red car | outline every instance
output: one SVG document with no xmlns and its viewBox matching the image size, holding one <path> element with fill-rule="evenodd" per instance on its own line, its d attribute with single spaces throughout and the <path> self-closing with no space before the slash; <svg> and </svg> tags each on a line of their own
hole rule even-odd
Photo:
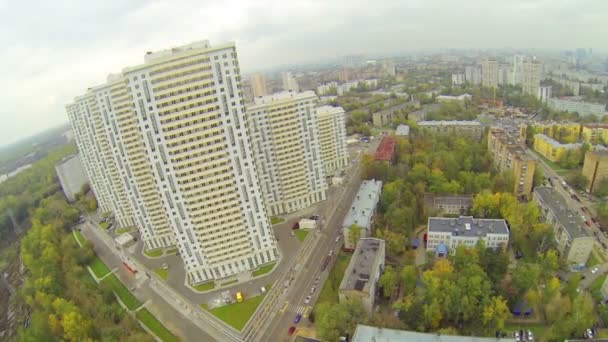
<svg viewBox="0 0 608 342">
<path fill-rule="evenodd" d="M 289 336 L 290 335 L 293 335 L 294 331 L 295 333 L 296 328 L 295 326 L 291 326 L 288 331 Z"/>
<path fill-rule="evenodd" d="M 586 220 L 585 223 L 588 227 L 591 227 L 590 221 L 588 220 Z"/>
<path fill-rule="evenodd" d="M 295 230 L 296 230 L 300 228 L 299 226 L 299 222 L 295 222 L 294 224 L 293 222 L 292 229 Z"/>
</svg>

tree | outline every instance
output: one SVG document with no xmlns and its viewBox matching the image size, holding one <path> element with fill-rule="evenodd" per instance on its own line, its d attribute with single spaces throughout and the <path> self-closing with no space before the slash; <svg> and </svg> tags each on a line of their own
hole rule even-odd
<svg viewBox="0 0 608 342">
<path fill-rule="evenodd" d="M 583 175 L 579 172 L 578 172 L 570 174 L 566 178 L 566 182 L 570 185 L 579 190 L 584 190 L 587 186 L 589 184 L 589 180 Z"/>
<path fill-rule="evenodd" d="M 413 294 L 418 280 L 418 272 L 415 266 L 411 265 L 406 265 L 401 271 L 400 276 L 404 291 L 407 294 Z"/>
<path fill-rule="evenodd" d="M 534 186 L 541 186 L 543 183 L 545 179 L 544 173 L 542 169 L 543 168 L 537 167 L 535 169 L 533 181 Z"/>
<path fill-rule="evenodd" d="M 357 324 L 363 323 L 367 319 L 367 315 L 363 306 L 360 301 L 353 299 L 347 299 L 345 302 L 336 304 L 332 303 L 319 303 L 315 316 L 317 331 L 321 339 L 328 341 L 337 341 L 342 336 L 349 334 L 352 336 Z"/>
<path fill-rule="evenodd" d="M 608 177 L 605 177 L 600 180 L 595 187 L 593 194 L 599 197 L 603 197 L 608 196 Z"/>
<path fill-rule="evenodd" d="M 597 214 L 597 218 L 599 222 L 602 227 L 608 227 L 608 202 L 600 202 L 596 207 Z"/>
<path fill-rule="evenodd" d="M 392 266 L 389 265 L 385 267 L 384 271 L 379 280 L 379 286 L 383 289 L 383 293 L 386 298 L 390 298 L 394 292 L 397 285 L 398 279 L 397 273 Z"/>
<path fill-rule="evenodd" d="M 351 225 L 348 232 L 348 236 L 349 242 L 353 248 L 355 247 L 361 235 L 361 227 L 356 224 L 352 224 L 354 225 Z"/>
<path fill-rule="evenodd" d="M 512 275 L 513 284 L 520 294 L 523 294 L 537 285 L 540 277 L 541 272 L 540 265 L 533 263 L 527 262 L 523 262 L 518 264 Z"/>
<path fill-rule="evenodd" d="M 482 320 L 485 327 L 488 332 L 496 330 L 503 330 L 505 321 L 511 316 L 510 311 L 506 300 L 499 296 L 500 297 L 493 297 L 488 305 L 484 308 L 482 316 L 483 318 Z"/>
</svg>

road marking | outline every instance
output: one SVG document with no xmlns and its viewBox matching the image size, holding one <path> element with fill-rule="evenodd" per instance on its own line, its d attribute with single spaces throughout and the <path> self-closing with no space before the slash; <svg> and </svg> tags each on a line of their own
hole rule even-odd
<svg viewBox="0 0 608 342">
<path fill-rule="evenodd" d="M 311 308 L 313 307 L 310 306 L 306 307 L 306 308 L 304 312 L 303 317 L 306 318 L 309 316 L 310 312 L 313 309 Z"/>
<path fill-rule="evenodd" d="M 283 313 L 286 311 L 289 305 L 289 302 L 287 301 L 286 300 L 284 305 L 279 312 L 282 314 Z"/>
</svg>

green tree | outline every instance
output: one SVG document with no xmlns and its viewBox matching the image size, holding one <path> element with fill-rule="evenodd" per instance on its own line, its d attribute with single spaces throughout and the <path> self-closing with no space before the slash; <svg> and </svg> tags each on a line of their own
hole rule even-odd
<svg viewBox="0 0 608 342">
<path fill-rule="evenodd" d="M 589 184 L 589 180 L 583 175 L 579 172 L 575 172 L 577 173 L 572 173 L 566 177 L 566 182 L 573 187 L 579 190 L 584 190 L 587 186 Z"/>
<path fill-rule="evenodd" d="M 418 280 L 418 272 L 415 266 L 411 265 L 407 265 L 400 271 L 400 276 L 404 291 L 407 294 L 413 294 Z"/>
<path fill-rule="evenodd" d="M 353 334 L 357 324 L 365 323 L 367 315 L 360 301 L 349 299 L 344 302 L 336 304 L 332 303 L 320 303 L 315 311 L 315 323 L 318 335 L 322 339 L 328 341 L 336 341 L 342 336 L 346 336 L 346 334 Z"/>
<path fill-rule="evenodd" d="M 386 298 L 390 298 L 394 292 L 398 282 L 398 277 L 396 272 L 394 268 L 390 265 L 385 267 L 385 268 L 379 280 L 379 284 L 383 291 L 383 293 Z"/>
<path fill-rule="evenodd" d="M 600 180 L 595 187 L 593 193 L 595 196 L 602 197 L 608 196 L 608 177 L 605 177 Z"/>
<path fill-rule="evenodd" d="M 503 330 L 505 322 L 511 315 L 507 302 L 501 297 L 493 297 L 489 303 L 485 307 L 482 315 L 483 319 L 482 320 L 487 332 L 498 330 Z"/>
<path fill-rule="evenodd" d="M 356 245 L 361 235 L 361 227 L 355 224 L 354 224 L 352 225 L 351 225 L 348 232 L 348 236 L 349 242 L 353 247 L 353 249 Z"/>
</svg>

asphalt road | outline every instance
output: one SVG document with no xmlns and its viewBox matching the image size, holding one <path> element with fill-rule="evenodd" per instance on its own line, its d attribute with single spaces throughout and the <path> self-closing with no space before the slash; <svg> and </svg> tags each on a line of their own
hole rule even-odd
<svg viewBox="0 0 608 342">
<path fill-rule="evenodd" d="M 293 337 L 288 334 L 289 327 L 297 325 L 293 323 L 297 314 L 303 314 L 300 326 L 309 326 L 307 317 L 317 299 L 321 289 L 335 262 L 337 253 L 343 245 L 342 237 L 339 233 L 343 220 L 359 188 L 361 181 L 361 166 L 360 162 L 361 156 L 359 155 L 347 175 L 349 179 L 339 200 L 334 203 L 329 203 L 332 214 L 326 217 L 327 221 L 320 233 L 320 237 L 303 269 L 298 273 L 287 292 L 286 300 L 278 302 L 274 317 L 270 317 L 262 328 L 262 333 L 258 335 L 256 341 L 287 341 Z M 331 249 L 334 251 L 331 261 L 325 271 L 321 271 L 321 265 Z M 374 151 L 377 146 L 377 140 L 370 144 L 368 150 Z M 312 298 L 309 304 L 304 303 L 305 298 L 310 295 Z M 314 282 L 316 277 L 320 277 L 320 281 L 316 285 Z M 312 286 L 316 288 L 315 293 L 310 294 Z M 340 240 L 336 242 L 336 236 L 340 236 Z"/>
</svg>

